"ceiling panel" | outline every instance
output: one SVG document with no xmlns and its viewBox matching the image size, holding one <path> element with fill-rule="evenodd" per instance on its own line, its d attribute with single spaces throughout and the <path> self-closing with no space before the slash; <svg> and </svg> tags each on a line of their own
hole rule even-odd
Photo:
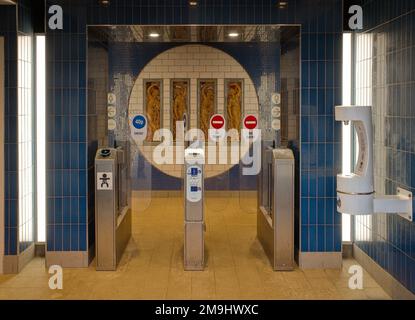
<svg viewBox="0 0 415 320">
<path fill-rule="evenodd" d="M 11 5 L 16 4 L 16 2 L 11 0 L 0 0 L 0 5 Z"/>
<path fill-rule="evenodd" d="M 271 25 L 220 25 L 198 26 L 140 26 L 132 25 L 130 26 L 90 26 L 89 31 L 95 36 L 89 39 L 98 37 L 97 40 L 117 42 L 188 42 L 197 42 L 201 43 L 210 42 L 280 42 L 281 29 L 293 28 L 297 29 L 298 27 Z M 150 34 L 159 36 L 151 37 Z M 230 37 L 233 33 L 234 37 Z"/>
</svg>

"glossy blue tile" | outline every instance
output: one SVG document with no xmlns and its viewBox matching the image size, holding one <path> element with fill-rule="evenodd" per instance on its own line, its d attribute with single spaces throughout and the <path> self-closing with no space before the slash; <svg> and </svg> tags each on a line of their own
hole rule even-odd
<svg viewBox="0 0 415 320">
<path fill-rule="evenodd" d="M 71 224 L 70 227 L 70 250 L 73 251 L 78 251 L 79 249 L 79 228 L 77 224 Z"/>
<path fill-rule="evenodd" d="M 71 172 L 67 170 L 66 170 L 62 172 L 62 187 L 63 195 L 70 195 L 71 191 Z"/>
<path fill-rule="evenodd" d="M 323 198 L 319 198 L 317 201 L 317 224 L 322 225 L 327 224 L 325 217 L 326 215 L 326 205 L 325 207 L 326 200 Z"/>
<path fill-rule="evenodd" d="M 310 89 L 309 92 L 310 93 L 309 98 L 309 105 L 310 115 L 318 115 L 318 90 L 316 89 Z M 311 84 L 312 87 L 315 87 L 315 85 Z M 315 70 L 314 71 L 315 73 Z"/>
<path fill-rule="evenodd" d="M 309 223 L 310 225 L 314 225 L 317 224 L 317 200 L 314 198 L 310 198 L 309 201 Z"/>
<path fill-rule="evenodd" d="M 308 226 L 303 226 L 305 225 L 301 226 L 301 251 L 306 252 L 310 251 L 309 250 L 309 233 Z"/>
<path fill-rule="evenodd" d="M 7 211 L 5 207 L 5 212 L 6 212 L 10 213 L 8 215 L 9 219 L 4 219 L 8 221 L 8 227 L 11 228 L 17 228 L 18 226 L 18 216 L 11 213 L 17 212 L 18 208 L 18 200 L 8 200 L 7 202 L 6 200 L 7 206 Z"/>
<path fill-rule="evenodd" d="M 319 63 L 318 61 L 318 81 L 317 86 L 320 88 L 324 88 L 326 85 L 326 73 L 325 62 L 320 61 Z M 324 51 L 324 46 L 323 49 Z"/>
<path fill-rule="evenodd" d="M 318 251 L 317 240 L 317 226 L 313 225 L 310 225 L 308 229 L 309 233 L 309 251 L 312 252 L 316 252 Z"/>
<path fill-rule="evenodd" d="M 334 223 L 334 215 L 338 214 L 337 213 L 336 200 L 331 198 L 327 198 L 325 202 L 325 221 L 327 225 L 333 225 Z"/>
<path fill-rule="evenodd" d="M 87 248 L 87 238 L 86 225 L 84 224 L 79 224 L 79 239 L 78 237 L 79 249 L 81 251 L 85 251 Z"/>
<path fill-rule="evenodd" d="M 88 178 L 88 176 L 86 171 L 84 170 L 80 170 L 79 173 L 79 195 L 82 196 L 86 196 L 87 194 L 87 188 L 88 182 L 87 184 Z"/>
<path fill-rule="evenodd" d="M 304 169 L 302 170 L 307 170 L 311 167 L 309 166 L 310 160 L 310 152 L 311 147 L 309 143 L 303 143 L 301 147 L 301 167 Z"/>
<path fill-rule="evenodd" d="M 302 198 L 301 201 L 301 225 L 308 225 L 309 223 L 309 198 Z"/>
<path fill-rule="evenodd" d="M 310 142 L 310 128 L 309 117 L 304 117 L 303 115 L 301 118 L 301 134 L 302 142 Z M 415 180 L 415 175 L 414 178 Z"/>
<path fill-rule="evenodd" d="M 317 225 L 317 251 L 320 252 L 324 252 L 326 251 L 325 242 L 325 226 L 323 226 L 319 225 L 318 227 Z"/>
<path fill-rule="evenodd" d="M 332 252 L 335 250 L 334 241 L 334 227 L 332 226 L 326 226 L 325 229 L 325 250 L 328 252 Z"/>
<path fill-rule="evenodd" d="M 301 196 L 304 197 L 308 197 L 309 195 L 309 172 L 302 172 L 301 177 Z"/>
<path fill-rule="evenodd" d="M 334 233 L 334 243 L 335 251 L 339 252 L 341 251 L 342 243 L 342 231 L 341 226 L 338 225 L 334 226 L 334 228 L 335 232 Z"/>
<path fill-rule="evenodd" d="M 80 224 L 86 224 L 87 220 L 86 211 L 87 213 L 87 199 L 84 197 L 80 197 L 78 200 L 79 214 L 80 212 L 78 219 L 80 220 L 78 220 Z"/>
<path fill-rule="evenodd" d="M 58 224 L 62 224 L 63 220 L 63 199 L 61 198 L 55 198 L 54 205 L 55 203 L 54 209 L 55 223 Z"/>
<path fill-rule="evenodd" d="M 309 192 L 308 196 L 313 197 L 317 197 L 317 175 L 315 171 L 310 171 L 309 174 Z"/>
<path fill-rule="evenodd" d="M 71 249 L 71 225 L 67 224 L 66 224 L 62 226 L 62 250 L 65 251 L 70 251 Z"/>
<path fill-rule="evenodd" d="M 326 190 L 325 181 L 325 173 L 324 169 L 322 169 L 318 171 L 317 176 L 317 196 L 323 200 L 324 200 Z"/>
<path fill-rule="evenodd" d="M 67 166 L 65 166 L 65 168 L 76 169 L 80 169 L 79 163 L 79 159 L 78 146 L 76 143 L 70 143 L 69 146 L 69 153 L 70 155 L 68 161 L 69 159 Z"/>
<path fill-rule="evenodd" d="M 55 228 L 54 241 L 54 250 L 57 251 L 62 251 L 63 249 L 63 226 L 60 224 L 56 224 L 54 230 Z"/>
<path fill-rule="evenodd" d="M 75 143 L 79 141 L 79 126 L 78 117 L 76 116 L 71 116 L 70 119 L 71 126 L 70 133 L 71 133 L 70 142 Z"/>
</svg>

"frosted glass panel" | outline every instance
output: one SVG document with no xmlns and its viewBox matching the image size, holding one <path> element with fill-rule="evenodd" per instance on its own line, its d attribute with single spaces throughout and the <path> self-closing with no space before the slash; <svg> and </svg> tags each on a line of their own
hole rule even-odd
<svg viewBox="0 0 415 320">
<path fill-rule="evenodd" d="M 365 106 L 372 106 L 373 67 L 373 34 L 357 34 L 355 42 L 355 56 L 356 62 L 355 81 L 356 105 Z M 371 241 L 372 216 L 355 216 L 355 241 Z M 376 184 L 376 177 L 375 180 L 375 189 L 383 195 L 384 191 L 380 184 Z M 355 150 L 359 150 L 358 141 L 357 137 L 355 135 Z M 356 163 L 358 155 L 357 153 L 353 155 Z M 374 115 L 374 119 L 376 119 L 376 110 L 373 108 Z M 375 136 L 375 149 L 376 147 L 376 134 Z M 375 168 L 376 166 L 376 159 L 375 161 Z"/>
<path fill-rule="evenodd" d="M 33 180 L 34 167 L 33 162 L 33 130 L 32 105 L 32 38 L 28 36 L 19 36 L 18 39 L 18 178 L 19 186 L 18 190 L 19 194 L 19 251 L 22 252 L 33 242 L 33 216 L 34 212 L 33 207 L 34 203 Z"/>
<path fill-rule="evenodd" d="M 36 173 L 37 181 L 37 242 L 45 242 L 46 238 L 46 96 L 45 98 L 46 92 L 45 86 L 46 78 L 46 68 L 45 64 L 46 60 L 45 53 L 45 35 L 36 36 L 36 116 L 37 144 L 36 142 L 37 152 L 36 154 L 37 158 L 37 175 Z"/>
</svg>

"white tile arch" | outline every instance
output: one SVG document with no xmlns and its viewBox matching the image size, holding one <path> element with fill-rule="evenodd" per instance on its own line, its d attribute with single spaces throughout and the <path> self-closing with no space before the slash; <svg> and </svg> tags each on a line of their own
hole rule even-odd
<svg viewBox="0 0 415 320">
<path fill-rule="evenodd" d="M 198 111 L 197 106 L 197 79 L 215 79 L 217 83 L 217 112 L 224 114 L 225 108 L 225 79 L 243 79 L 244 85 L 243 100 L 243 114 L 251 114 L 258 115 L 259 106 L 256 90 L 253 82 L 246 70 L 230 55 L 218 49 L 209 46 L 192 44 L 180 46 L 167 50 L 157 56 L 146 65 L 137 78 L 133 87 L 129 103 L 129 115 L 144 114 L 144 94 L 143 88 L 145 80 L 158 79 L 163 79 L 162 106 L 162 128 L 171 129 L 170 84 L 171 79 L 190 79 L 190 128 L 196 128 Z M 156 165 L 152 159 L 154 146 L 140 146 L 140 150 L 147 160 L 164 173 L 176 177 L 182 177 L 181 166 L 163 165 Z M 207 166 L 206 177 L 213 177 L 229 170 L 233 165 L 218 165 Z M 228 158 L 230 163 L 230 155 Z"/>
</svg>

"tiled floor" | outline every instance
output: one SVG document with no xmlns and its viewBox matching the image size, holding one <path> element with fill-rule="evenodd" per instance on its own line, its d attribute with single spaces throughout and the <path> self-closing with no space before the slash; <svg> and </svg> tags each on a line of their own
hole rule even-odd
<svg viewBox="0 0 415 320">
<path fill-rule="evenodd" d="M 137 210 L 138 205 L 143 206 L 144 199 L 134 198 L 133 238 L 116 272 L 96 272 L 93 263 L 88 269 L 64 269 L 63 290 L 52 291 L 48 287 L 49 275 L 45 269 L 44 259 L 35 258 L 20 274 L 0 276 L 0 299 L 201 299 L 389 299 L 389 297 L 368 274 L 364 272 L 364 290 L 349 290 L 348 285 L 348 266 L 357 263 L 353 260 L 345 260 L 342 270 L 312 270 L 304 271 L 297 269 L 292 272 L 273 272 L 267 259 L 256 237 L 255 201 L 245 194 L 240 196 L 223 195 L 214 197 L 210 195 L 206 201 L 206 214 L 207 230 L 206 234 L 207 262 L 206 270 L 202 272 L 183 272 L 183 212 L 181 199 L 175 196 L 154 198 L 147 210 Z"/>
</svg>

